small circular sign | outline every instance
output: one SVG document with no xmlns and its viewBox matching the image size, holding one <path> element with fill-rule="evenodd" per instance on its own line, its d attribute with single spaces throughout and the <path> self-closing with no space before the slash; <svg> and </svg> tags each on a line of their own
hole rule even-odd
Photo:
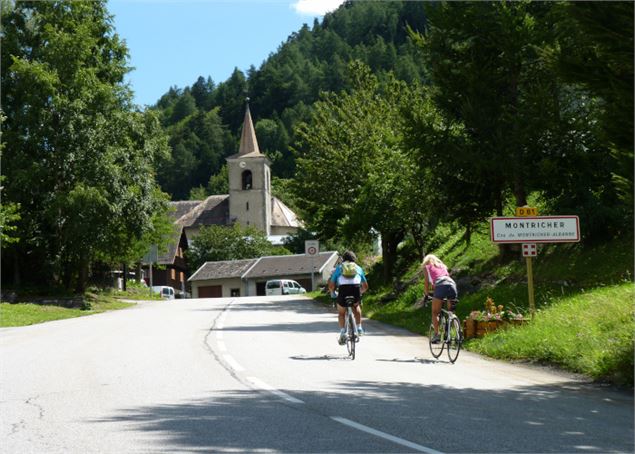
<svg viewBox="0 0 635 454">
<path fill-rule="evenodd" d="M 308 247 L 307 251 L 309 255 L 315 255 L 317 253 L 317 249 L 315 247 L 311 246 L 312 247 Z"/>
</svg>

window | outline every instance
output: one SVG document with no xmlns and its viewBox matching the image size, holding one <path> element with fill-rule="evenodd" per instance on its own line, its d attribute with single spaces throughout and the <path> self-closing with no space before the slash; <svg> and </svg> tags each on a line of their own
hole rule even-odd
<svg viewBox="0 0 635 454">
<path fill-rule="evenodd" d="M 170 273 L 171 279 L 175 280 L 176 278 L 176 271 L 173 267 L 170 271 Z"/>
<path fill-rule="evenodd" d="M 244 190 L 248 190 L 252 189 L 253 185 L 252 178 L 252 172 L 249 170 L 244 170 L 242 174 L 242 189 Z"/>
<path fill-rule="evenodd" d="M 246 202 L 246 211 L 249 211 L 249 202 Z"/>
</svg>

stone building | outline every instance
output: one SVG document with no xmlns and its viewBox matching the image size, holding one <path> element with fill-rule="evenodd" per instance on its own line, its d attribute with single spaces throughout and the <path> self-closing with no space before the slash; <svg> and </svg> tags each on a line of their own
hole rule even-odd
<svg viewBox="0 0 635 454">
<path fill-rule="evenodd" d="M 226 158 L 228 168 L 229 194 L 213 195 L 201 201 L 175 201 L 170 203 L 174 210 L 173 214 L 179 235 L 183 231 L 188 245 L 199 232 L 201 227 L 213 225 L 230 225 L 237 223 L 243 226 L 252 226 L 263 232 L 272 244 L 281 244 L 284 238 L 297 232 L 302 225 L 295 213 L 280 200 L 271 194 L 271 163 L 267 157 L 260 152 L 250 111 L 247 104 L 238 153 Z M 184 266 L 182 257 L 167 253 L 166 257 L 174 257 L 174 263 L 162 260 L 163 270 L 153 270 L 153 285 L 172 285 L 177 290 L 186 288 L 188 276 L 183 273 Z M 178 250 L 183 250 L 188 247 L 182 245 Z M 169 252 L 176 248 L 170 245 Z"/>
</svg>

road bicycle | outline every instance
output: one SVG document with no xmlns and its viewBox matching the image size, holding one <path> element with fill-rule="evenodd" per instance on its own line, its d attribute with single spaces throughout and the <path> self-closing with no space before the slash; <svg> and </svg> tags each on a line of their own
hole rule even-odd
<svg viewBox="0 0 635 454">
<path fill-rule="evenodd" d="M 355 351 L 357 342 L 359 342 L 360 338 L 358 334 L 356 321 L 355 320 L 353 308 L 356 298 L 352 296 L 348 296 L 344 298 L 344 304 L 346 308 L 345 321 L 346 344 L 349 356 L 353 361 L 355 358 Z"/>
<path fill-rule="evenodd" d="M 449 300 L 445 298 L 438 316 L 438 324 L 440 340 L 438 343 L 433 343 L 432 340 L 434 336 L 434 327 L 431 322 L 429 332 L 429 345 L 431 353 L 434 358 L 439 358 L 445 348 L 447 349 L 448 357 L 452 364 L 457 360 L 463 341 L 463 334 L 459 318 L 453 312 L 455 307 L 459 299 Z M 432 298 L 426 295 L 426 305 Z M 448 309 L 445 308 L 447 305 Z"/>
</svg>

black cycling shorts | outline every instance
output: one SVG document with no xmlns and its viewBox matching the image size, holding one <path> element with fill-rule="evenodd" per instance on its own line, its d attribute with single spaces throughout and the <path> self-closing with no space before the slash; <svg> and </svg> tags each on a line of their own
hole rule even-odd
<svg viewBox="0 0 635 454">
<path fill-rule="evenodd" d="M 443 300 L 444 299 L 453 300 L 457 299 L 458 295 L 456 284 L 453 279 L 448 276 L 442 276 L 435 281 L 435 286 L 433 296 L 435 298 Z"/>
<path fill-rule="evenodd" d="M 337 304 L 343 307 L 346 307 L 350 304 L 347 304 L 346 299 L 348 297 L 353 297 L 354 301 L 353 305 L 360 303 L 361 299 L 361 286 L 356 284 L 343 284 L 339 286 L 338 291 Z"/>
</svg>

